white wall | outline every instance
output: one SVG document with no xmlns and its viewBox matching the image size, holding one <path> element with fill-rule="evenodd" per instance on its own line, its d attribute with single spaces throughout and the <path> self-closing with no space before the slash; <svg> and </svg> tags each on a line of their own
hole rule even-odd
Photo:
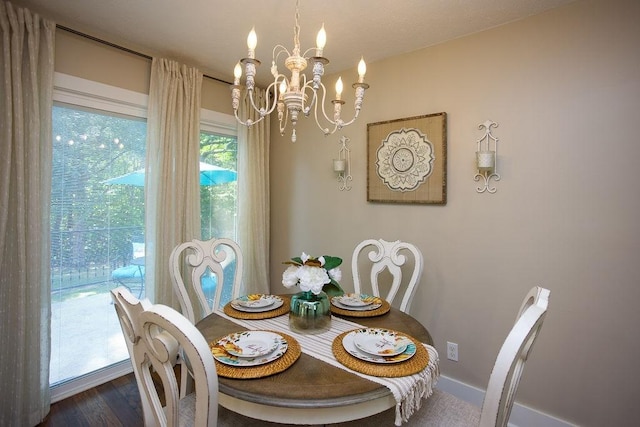
<svg viewBox="0 0 640 427">
<path fill-rule="evenodd" d="M 354 178 L 352 191 L 340 193 L 330 163 L 337 154 L 339 135 L 324 138 L 309 120 L 300 120 L 296 144 L 274 132 L 271 143 L 272 225 L 271 276 L 273 292 L 284 292 L 281 282 L 282 261 L 303 251 L 313 254 L 329 254 L 343 257 L 346 272 L 353 247 L 364 238 L 404 239 L 419 245 L 425 257 L 425 273 L 411 312 L 430 330 L 442 357 L 442 374 L 484 389 L 497 352 L 528 289 L 537 284 L 551 289 L 550 311 L 521 383 L 517 401 L 557 417 L 585 426 L 630 425 L 640 416 L 637 401 L 640 396 L 640 344 L 637 337 L 640 324 L 638 266 L 640 259 L 640 192 L 637 182 L 640 110 L 640 2 L 634 0 L 580 1 L 550 12 L 424 50 L 368 65 L 367 82 L 371 85 L 360 120 L 342 132 L 351 139 Z M 366 123 L 440 112 L 448 113 L 448 202 L 446 206 L 377 204 L 366 202 Z M 473 180 L 475 140 L 482 135 L 476 125 L 488 119 L 498 122 L 500 180 L 496 195 L 478 194 Z M 450 362 L 444 358 L 446 340 L 459 343 L 460 362 Z M 341 74 L 347 83 L 356 76 L 354 72 Z M 337 76 L 325 76 L 329 87 Z M 345 273 L 345 289 L 353 285 Z"/>
</svg>

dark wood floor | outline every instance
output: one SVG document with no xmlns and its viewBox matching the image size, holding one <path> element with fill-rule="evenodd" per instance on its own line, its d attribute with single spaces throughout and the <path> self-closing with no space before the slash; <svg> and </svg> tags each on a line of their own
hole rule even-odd
<svg viewBox="0 0 640 427">
<path fill-rule="evenodd" d="M 134 374 L 132 373 L 52 404 L 50 413 L 47 417 L 39 426 L 43 427 L 108 426 L 121 426 L 130 427 L 143 425 L 143 417 L 140 397 Z"/>
</svg>

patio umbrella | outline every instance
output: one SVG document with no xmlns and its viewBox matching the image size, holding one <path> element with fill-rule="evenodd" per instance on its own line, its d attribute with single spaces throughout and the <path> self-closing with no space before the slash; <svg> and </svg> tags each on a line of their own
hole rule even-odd
<svg viewBox="0 0 640 427">
<path fill-rule="evenodd" d="M 200 185 L 215 185 L 235 181 L 237 178 L 237 172 L 232 170 L 209 164 L 200 161 Z M 104 184 L 117 184 L 137 186 L 144 186 L 145 180 L 145 169 L 141 169 L 136 171 L 123 175 L 103 181 Z"/>
</svg>

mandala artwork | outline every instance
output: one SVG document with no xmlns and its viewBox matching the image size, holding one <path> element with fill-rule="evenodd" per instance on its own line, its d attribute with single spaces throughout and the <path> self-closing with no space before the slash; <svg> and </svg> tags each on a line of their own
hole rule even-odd
<svg viewBox="0 0 640 427">
<path fill-rule="evenodd" d="M 404 192 L 414 190 L 427 179 L 433 170 L 433 163 L 435 159 L 433 145 L 422 132 L 417 129 L 403 129 L 391 132 L 378 148 L 376 162 L 377 174 L 380 178 L 391 190 Z"/>
</svg>

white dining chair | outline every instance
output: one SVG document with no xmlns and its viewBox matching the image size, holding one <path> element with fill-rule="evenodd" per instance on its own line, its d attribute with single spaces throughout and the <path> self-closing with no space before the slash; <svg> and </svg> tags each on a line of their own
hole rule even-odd
<svg viewBox="0 0 640 427">
<path fill-rule="evenodd" d="M 466 427 L 470 426 L 491 427 L 507 427 L 520 378 L 526 361 L 541 328 L 547 312 L 550 290 L 535 286 L 527 295 L 523 303 L 523 309 L 505 340 L 498 354 L 489 380 L 482 407 L 478 407 L 439 389 L 435 389 L 432 395 L 426 399 L 419 411 L 412 415 L 403 426 L 412 427 Z M 392 426 L 395 418 L 395 407 L 374 416 L 346 423 L 335 424 L 335 427 L 357 427 L 366 422 L 369 425 Z"/>
<path fill-rule="evenodd" d="M 204 241 L 195 239 L 181 244 L 175 247 L 170 256 L 169 262 L 170 274 L 174 291 L 178 297 L 182 313 L 194 324 L 202 318 L 214 311 L 215 307 L 221 304 L 226 277 L 232 275 L 232 287 L 229 298 L 234 299 L 240 297 L 243 267 L 243 257 L 242 252 L 238 244 L 232 240 L 227 238 L 205 240 Z"/>
<path fill-rule="evenodd" d="M 141 399 L 145 426 L 189 426 L 252 427 L 263 426 L 264 422 L 235 413 L 218 405 L 218 378 L 212 353 L 204 337 L 188 319 L 172 308 L 159 304 L 153 305 L 147 300 L 139 300 L 122 286 L 111 291 L 114 304 L 125 337 Z M 188 366 L 194 380 L 194 392 L 181 397 L 178 390 L 178 382 L 173 364 L 178 349 L 189 362 L 182 367 Z M 161 405 L 161 396 L 164 396 L 165 405 Z"/>
<path fill-rule="evenodd" d="M 217 402 L 218 382 L 213 357 L 204 338 L 191 322 L 172 308 L 158 304 L 154 306 L 146 300 L 139 301 L 123 286 L 111 291 L 114 304 L 127 344 L 142 403 L 145 426 L 176 426 L 186 424 L 204 426 L 217 426 Z M 180 399 L 178 383 L 174 369 L 176 355 L 179 348 L 190 362 L 190 369 L 195 379 L 195 391 Z M 160 379 L 160 389 L 165 399 L 165 406 L 161 405 L 160 394 L 154 382 L 154 376 Z"/>
<path fill-rule="evenodd" d="M 401 287 L 404 287 L 404 293 L 399 308 L 402 312 L 408 312 L 418 284 L 421 278 L 423 270 L 423 257 L 421 251 L 413 244 L 397 240 L 392 242 L 381 239 L 368 239 L 358 243 L 353 252 L 351 266 L 355 293 L 370 293 L 383 298 L 392 304 Z M 393 281 L 388 286 L 387 296 L 382 295 L 380 276 L 385 270 L 389 272 Z M 410 278 L 403 282 L 403 269 L 409 258 L 412 258 L 412 268 Z M 370 291 L 362 286 L 361 276 L 362 272 L 369 272 L 369 278 L 371 286 Z M 362 255 L 368 250 L 368 261 L 364 261 Z"/>
</svg>

